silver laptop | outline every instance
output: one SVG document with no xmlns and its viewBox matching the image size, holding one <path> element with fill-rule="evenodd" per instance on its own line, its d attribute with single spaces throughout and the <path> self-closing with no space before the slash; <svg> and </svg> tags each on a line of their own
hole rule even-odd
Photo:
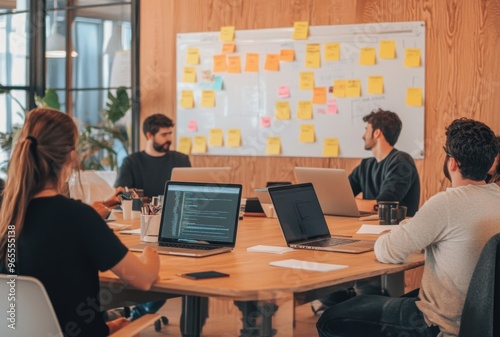
<svg viewBox="0 0 500 337">
<path fill-rule="evenodd" d="M 268 189 L 285 239 L 288 246 L 294 248 L 328 251 L 350 253 L 360 253 L 373 250 L 375 241 L 349 239 L 332 237 L 322 211 L 312 183 L 299 184 L 285 186 L 271 187 Z"/>
<path fill-rule="evenodd" d="M 255 191 L 260 204 L 265 213 L 267 218 L 272 218 L 274 213 L 272 201 L 268 191 L 268 190 L 267 186 L 266 188 L 256 188 Z"/>
<path fill-rule="evenodd" d="M 294 171 L 298 183 L 302 183 L 311 182 L 317 194 L 323 213 L 329 215 L 350 216 L 354 217 L 367 216 L 375 213 L 371 212 L 359 211 L 346 173 L 344 169 L 321 168 L 299 167 L 295 167 Z"/>
<path fill-rule="evenodd" d="M 192 182 L 181 182 L 167 181 L 165 186 L 164 199 L 158 237 L 158 243 L 146 243 L 129 247 L 131 251 L 142 251 L 147 244 L 156 248 L 160 254 L 175 255 L 194 257 L 201 257 L 230 252 L 235 246 L 242 186 L 238 184 L 204 183 Z"/>
<path fill-rule="evenodd" d="M 176 181 L 201 182 L 225 183 L 229 183 L 231 180 L 231 167 L 176 167 L 172 169 L 171 179 L 169 180 Z"/>
</svg>

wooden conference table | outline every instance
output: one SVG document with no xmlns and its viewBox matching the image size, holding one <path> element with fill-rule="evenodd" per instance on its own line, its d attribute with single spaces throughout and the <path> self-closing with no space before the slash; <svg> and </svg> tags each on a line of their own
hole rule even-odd
<svg viewBox="0 0 500 337">
<path fill-rule="evenodd" d="M 184 336 L 200 336 L 201 330 L 200 303 L 203 297 L 217 297 L 246 302 L 273 303 L 280 307 L 280 317 L 285 317 L 279 322 L 272 322 L 271 318 L 275 311 L 263 309 L 260 336 L 272 336 L 271 323 L 275 326 L 279 325 L 278 336 L 293 336 L 294 305 L 302 304 L 329 294 L 337 285 L 374 276 L 382 276 L 382 286 L 393 296 L 398 296 L 404 293 L 404 271 L 423 265 L 425 256 L 418 252 L 411 254 L 405 264 L 383 264 L 377 261 L 373 252 L 354 254 L 299 250 L 280 255 L 276 254 L 246 252 L 247 248 L 259 244 L 263 245 L 286 246 L 277 219 L 245 216 L 244 220 L 240 221 L 238 228 L 236 247 L 232 252 L 203 258 L 195 258 L 161 255 L 160 277 L 149 292 L 140 291 L 124 285 L 115 275 L 108 271 L 100 275 L 101 287 L 108 298 L 102 298 L 103 306 L 114 307 L 133 302 L 139 303 L 167 297 L 183 296 Z M 348 265 L 348 268 L 327 272 L 318 272 L 269 266 L 269 262 L 287 259 L 295 259 L 316 262 Z M 363 222 L 353 218 L 325 216 L 332 235 L 339 234 L 365 239 L 376 239 L 376 236 L 354 234 Z M 207 270 L 214 270 L 230 274 L 231 277 L 200 280 L 192 280 L 181 277 L 180 274 Z M 117 234 L 126 246 L 139 243 L 139 236 Z M 139 227 L 139 220 L 126 221 L 118 220 L 119 223 L 131 223 L 135 229 Z"/>
</svg>

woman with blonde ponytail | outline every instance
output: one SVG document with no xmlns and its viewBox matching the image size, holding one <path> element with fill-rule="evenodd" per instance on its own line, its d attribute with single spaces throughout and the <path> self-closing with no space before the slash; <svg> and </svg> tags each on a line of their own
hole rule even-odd
<svg viewBox="0 0 500 337">
<path fill-rule="evenodd" d="M 44 284 L 53 305 L 63 332 L 78 331 L 78 336 L 104 337 L 127 323 L 124 319 L 109 324 L 105 323 L 100 312 L 98 272 L 110 269 L 126 283 L 147 291 L 158 277 L 159 259 L 155 249 L 148 249 L 139 257 L 131 253 L 112 232 L 101 217 L 89 206 L 64 196 L 66 183 L 76 165 L 76 146 L 78 138 L 77 128 L 70 116 L 53 109 L 35 109 L 29 112 L 11 157 L 0 212 L 0 273 L 34 276 Z"/>
</svg>

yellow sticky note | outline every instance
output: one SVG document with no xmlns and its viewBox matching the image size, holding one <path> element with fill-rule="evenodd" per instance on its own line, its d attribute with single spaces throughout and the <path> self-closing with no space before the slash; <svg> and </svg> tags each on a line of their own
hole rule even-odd
<svg viewBox="0 0 500 337">
<path fill-rule="evenodd" d="M 234 53 L 235 49 L 235 43 L 229 42 L 228 43 L 224 43 L 222 47 L 222 53 L 225 54 L 230 53 Z"/>
<path fill-rule="evenodd" d="M 289 102 L 285 102 L 276 102 L 275 105 L 275 118 L 279 120 L 283 120 L 290 119 L 291 117 Z"/>
<path fill-rule="evenodd" d="M 312 72 L 301 72 L 300 75 L 300 89 L 305 90 L 313 90 L 314 88 L 314 73 Z"/>
<path fill-rule="evenodd" d="M 206 137 L 204 136 L 195 136 L 194 139 L 194 143 L 192 151 L 192 153 L 206 153 L 207 151 L 207 146 Z"/>
<path fill-rule="evenodd" d="M 383 94 L 384 92 L 384 80 L 383 76 L 369 76 L 368 79 L 368 94 Z"/>
<path fill-rule="evenodd" d="M 181 95 L 180 106 L 183 108 L 193 108 L 194 106 L 194 102 L 193 91 L 189 90 L 183 90 L 181 91 Z"/>
<path fill-rule="evenodd" d="M 406 105 L 411 106 L 422 106 L 422 89 L 420 88 L 407 88 Z"/>
<path fill-rule="evenodd" d="M 264 69 L 268 71 L 279 71 L 279 65 L 280 55 L 278 54 L 267 54 L 266 57 Z"/>
<path fill-rule="evenodd" d="M 312 105 L 311 101 L 299 101 L 298 103 L 298 107 L 297 118 L 300 119 L 304 120 L 308 120 L 312 119 L 313 115 L 312 110 Z"/>
<path fill-rule="evenodd" d="M 209 145 L 212 146 L 222 146 L 223 144 L 223 130 L 218 128 L 213 128 L 215 129 L 210 129 L 209 138 Z"/>
<path fill-rule="evenodd" d="M 228 73 L 241 73 L 241 58 L 238 54 L 238 56 L 228 56 Z"/>
<path fill-rule="evenodd" d="M 307 39 L 308 37 L 308 22 L 306 21 L 301 21 L 297 22 L 294 22 L 294 24 L 293 39 L 297 40 L 302 39 Z"/>
<path fill-rule="evenodd" d="M 382 59 L 394 59 L 395 57 L 395 41 L 393 40 L 381 40 L 379 43 L 379 50 L 380 48 L 379 57 Z"/>
<path fill-rule="evenodd" d="M 178 151 L 187 155 L 189 155 L 191 151 L 191 138 L 189 137 L 180 137 L 179 141 L 179 145 L 177 149 Z"/>
<path fill-rule="evenodd" d="M 375 48 L 361 48 L 360 57 L 360 65 L 375 65 L 376 57 L 376 52 Z"/>
<path fill-rule="evenodd" d="M 199 64 L 199 49 L 197 48 L 188 48 L 187 53 L 186 64 L 192 65 L 196 65 Z"/>
<path fill-rule="evenodd" d="M 208 107 L 210 108 L 215 107 L 215 91 L 211 90 L 204 90 L 202 91 L 201 106 L 204 107 Z"/>
<path fill-rule="evenodd" d="M 246 58 L 245 69 L 244 67 L 245 72 L 258 72 L 259 70 L 259 54 L 257 53 L 248 53 L 246 54 Z"/>
<path fill-rule="evenodd" d="M 235 129 L 228 129 L 227 144 L 230 147 L 240 147 L 241 145 L 241 130 L 239 129 L 233 128 Z"/>
<path fill-rule="evenodd" d="M 318 44 L 308 44 L 306 47 L 306 52 L 305 67 L 308 68 L 319 68 L 321 64 L 320 59 L 320 45 Z"/>
<path fill-rule="evenodd" d="M 361 84 L 359 80 L 347 80 L 346 85 L 346 97 L 360 97 L 361 95 Z"/>
<path fill-rule="evenodd" d="M 229 42 L 234 40 L 234 34 L 235 30 L 234 26 L 223 26 L 220 31 L 220 35 L 219 37 L 220 41 L 224 41 Z"/>
<path fill-rule="evenodd" d="M 419 48 L 407 48 L 405 51 L 405 57 L 404 66 L 407 67 L 420 67 L 420 56 L 421 56 Z"/>
<path fill-rule="evenodd" d="M 294 61 L 294 49 L 282 49 L 280 52 L 280 60 L 283 61 Z"/>
<path fill-rule="evenodd" d="M 334 80 L 334 84 L 333 93 L 334 97 L 338 98 L 342 98 L 346 97 L 346 81 L 344 80 Z"/>
<path fill-rule="evenodd" d="M 266 154 L 269 155 L 280 155 L 281 153 L 281 142 L 279 137 L 268 137 L 267 139 Z"/>
<path fill-rule="evenodd" d="M 338 157 L 339 153 L 339 142 L 337 138 L 325 138 L 323 144 L 323 149 L 322 156 L 327 157 Z"/>
<path fill-rule="evenodd" d="M 224 54 L 220 54 L 222 55 L 214 55 L 213 58 L 213 72 L 216 73 L 221 72 L 225 72 L 227 69 L 226 55 Z"/>
<path fill-rule="evenodd" d="M 326 87 L 315 87 L 313 90 L 313 104 L 326 104 L 326 101 L 327 91 Z"/>
<path fill-rule="evenodd" d="M 300 127 L 300 131 L 299 142 L 304 143 L 313 143 L 315 142 L 315 138 L 314 125 L 312 124 L 302 124 Z"/>
<path fill-rule="evenodd" d="M 325 48 L 324 57 L 325 61 L 339 61 L 340 59 L 340 43 L 327 43 L 325 44 Z"/>
<path fill-rule="evenodd" d="M 196 69 L 192 67 L 184 67 L 183 72 L 182 78 L 182 82 L 192 83 L 196 82 Z"/>
</svg>

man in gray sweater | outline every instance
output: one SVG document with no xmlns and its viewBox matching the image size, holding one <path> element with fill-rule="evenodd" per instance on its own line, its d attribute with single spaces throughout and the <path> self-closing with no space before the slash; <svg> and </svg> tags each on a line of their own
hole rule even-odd
<svg viewBox="0 0 500 337">
<path fill-rule="evenodd" d="M 366 337 L 389 336 L 441 336 L 446 337 L 457 336 L 464 302 L 472 274 L 482 249 L 489 238 L 500 231 L 500 187 L 496 184 L 486 184 L 484 180 L 498 151 L 495 137 L 491 129 L 483 123 L 464 118 L 453 121 L 447 128 L 446 134 L 444 174 L 452 182 L 452 187 L 435 195 L 426 202 L 413 218 L 378 239 L 375 245 L 375 253 L 378 260 L 383 263 L 403 263 L 409 254 L 425 248 L 425 266 L 420 290 L 399 298 L 363 295 L 352 298 L 329 309 L 322 315 L 317 324 L 320 336 Z"/>
</svg>

